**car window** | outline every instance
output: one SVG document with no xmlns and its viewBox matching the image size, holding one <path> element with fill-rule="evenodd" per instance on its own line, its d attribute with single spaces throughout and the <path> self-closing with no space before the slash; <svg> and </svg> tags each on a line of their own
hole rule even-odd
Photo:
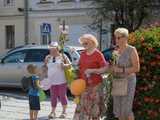
<svg viewBox="0 0 160 120">
<path fill-rule="evenodd" d="M 43 62 L 47 54 L 48 55 L 49 54 L 49 50 L 45 49 L 32 49 L 28 50 L 25 60 L 25 62 Z"/>
<path fill-rule="evenodd" d="M 72 59 L 70 55 L 67 51 L 64 51 L 64 53 L 69 59 L 71 63 L 72 61 Z"/>
<path fill-rule="evenodd" d="M 24 51 L 20 51 L 12 53 L 3 59 L 3 62 L 6 63 L 11 63 L 24 62 L 25 56 L 26 56 L 26 52 Z"/>
</svg>

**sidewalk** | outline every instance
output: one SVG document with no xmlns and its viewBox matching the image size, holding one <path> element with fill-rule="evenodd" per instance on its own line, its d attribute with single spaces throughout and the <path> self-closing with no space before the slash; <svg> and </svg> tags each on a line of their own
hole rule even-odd
<svg viewBox="0 0 160 120">
<path fill-rule="evenodd" d="M 1 105 L 0 116 L 0 120 L 29 120 L 29 110 L 28 101 L 26 97 L 22 96 L 16 97 L 18 96 L 8 96 L 0 95 Z M 62 110 L 61 104 L 59 103 L 56 110 L 56 114 L 57 118 L 53 120 L 72 120 L 72 118 L 74 113 L 75 107 L 75 103 L 74 105 L 73 101 L 69 101 L 68 104 L 67 113 L 67 117 L 64 119 L 59 119 L 58 117 L 60 114 Z M 38 115 L 38 120 L 48 120 L 47 115 L 48 117 L 49 112 L 51 111 L 51 107 L 50 102 L 48 99 L 47 101 L 41 102 L 41 109 Z"/>
</svg>

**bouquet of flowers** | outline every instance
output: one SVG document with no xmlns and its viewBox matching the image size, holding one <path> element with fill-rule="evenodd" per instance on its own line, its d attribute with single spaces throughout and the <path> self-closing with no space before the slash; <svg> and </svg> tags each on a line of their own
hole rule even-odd
<svg viewBox="0 0 160 120">
<path fill-rule="evenodd" d="M 63 24 L 59 26 L 60 31 L 59 42 L 59 43 L 61 50 L 64 61 L 64 64 L 66 64 L 66 62 L 64 54 L 64 45 L 67 40 L 68 42 L 68 30 L 69 28 L 66 24 L 65 26 L 65 21 L 63 21 Z M 76 79 L 75 69 L 74 69 L 72 65 L 71 66 L 70 68 L 65 68 L 64 71 L 68 86 L 70 87 L 71 84 L 74 79 Z"/>
</svg>

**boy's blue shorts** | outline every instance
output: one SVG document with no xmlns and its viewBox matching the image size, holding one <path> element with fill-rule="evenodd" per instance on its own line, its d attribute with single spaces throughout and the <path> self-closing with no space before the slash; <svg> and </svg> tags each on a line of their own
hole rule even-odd
<svg viewBox="0 0 160 120">
<path fill-rule="evenodd" d="M 29 95 L 29 102 L 30 110 L 40 110 L 40 103 L 39 96 L 33 96 Z"/>
</svg>

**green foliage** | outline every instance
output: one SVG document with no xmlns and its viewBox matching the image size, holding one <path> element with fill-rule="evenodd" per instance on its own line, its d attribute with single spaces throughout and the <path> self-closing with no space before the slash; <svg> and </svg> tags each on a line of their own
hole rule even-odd
<svg viewBox="0 0 160 120">
<path fill-rule="evenodd" d="M 111 86 L 112 86 L 113 75 L 107 72 L 107 74 L 104 74 L 103 77 L 104 79 L 102 83 L 102 86 L 101 86 L 103 90 L 104 95 L 104 99 L 106 110 L 106 114 L 105 112 L 103 116 L 106 118 L 103 120 L 116 120 L 115 116 L 114 118 L 113 109 L 113 99 L 111 95 L 111 88 L 112 90 Z"/>
<path fill-rule="evenodd" d="M 115 28 L 120 27 L 127 27 L 130 32 L 134 31 L 140 27 L 143 22 L 143 20 L 149 16 L 151 14 L 149 14 L 152 8 L 151 9 L 152 3 L 154 1 L 148 0 L 94 0 L 94 5 L 97 6 L 96 13 L 95 11 L 90 14 L 95 20 L 94 22 L 95 24 L 100 22 L 101 18 L 103 22 L 110 20 L 114 22 Z"/>
<path fill-rule="evenodd" d="M 130 34 L 129 42 L 136 47 L 140 58 L 141 71 L 137 74 L 137 85 L 135 98 L 134 105 L 134 109 L 136 120 L 160 120 L 160 91 L 159 93 L 160 89 L 160 27 L 149 27 L 151 28 L 142 29 L 138 30 L 133 33 Z"/>
</svg>

